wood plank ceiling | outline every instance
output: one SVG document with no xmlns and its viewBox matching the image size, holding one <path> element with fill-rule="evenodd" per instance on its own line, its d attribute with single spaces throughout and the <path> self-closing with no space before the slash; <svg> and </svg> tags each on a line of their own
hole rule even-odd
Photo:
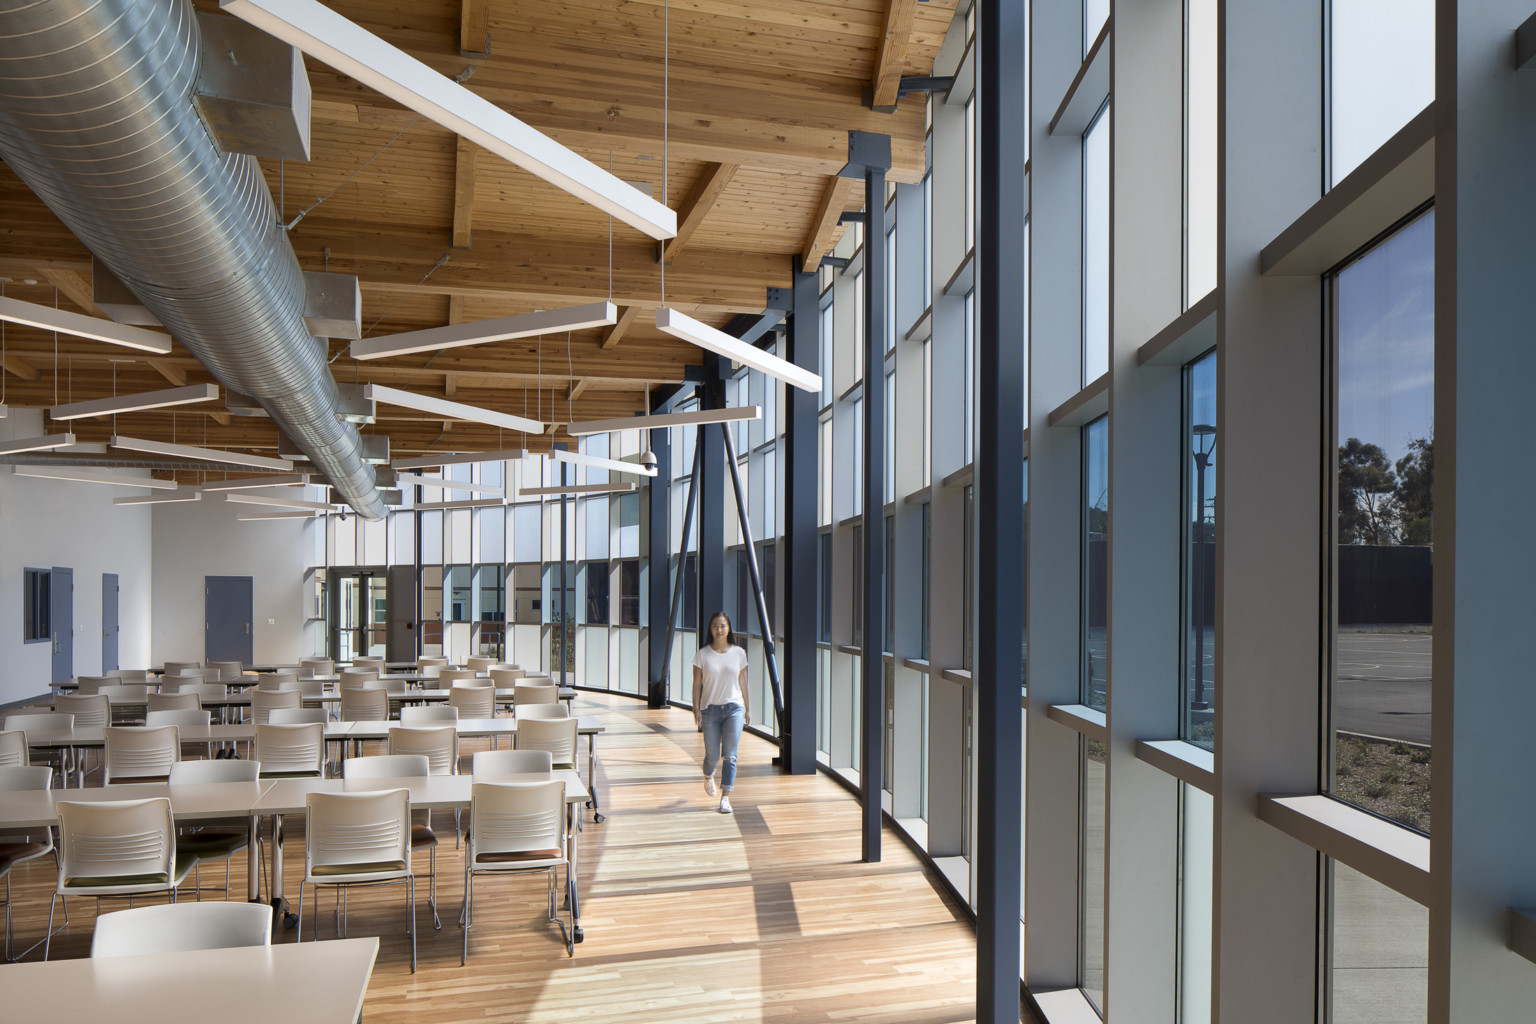
<svg viewBox="0 0 1536 1024">
<path fill-rule="evenodd" d="M 895 181 L 918 182 L 923 171 L 924 97 L 900 99 L 894 114 L 871 111 L 860 94 L 873 85 L 888 103 L 899 75 L 928 75 L 956 0 L 694 0 L 669 6 L 662 0 L 330 0 L 332 8 L 450 77 L 473 68 L 466 86 L 618 176 L 651 189 L 679 214 L 679 236 L 667 243 L 664 276 L 657 243 L 585 204 L 310 58 L 313 158 L 306 163 L 262 161 L 286 222 L 300 265 L 360 277 L 363 329 L 369 337 L 612 298 L 623 316 L 617 326 L 361 363 L 348 358 L 345 340 L 331 340 L 332 371 L 340 382 L 374 382 L 554 422 L 554 433 L 525 440 L 533 451 L 568 438 L 559 425 L 567 421 L 626 415 L 642 409 L 646 386 L 680 381 L 703 353 L 654 329 L 654 310 L 664 302 L 719 327 L 736 314 L 762 311 L 767 287 L 788 285 L 794 255 L 813 263 L 836 241 L 836 215 L 859 196 L 833 176 L 844 163 L 849 129 L 891 134 Z M 5 329 L 6 402 L 16 409 L 213 380 L 180 344 L 162 358 L 10 324 Z M 90 253 L 1 162 L 0 273 L 6 296 L 101 317 L 91 298 Z M 103 442 L 114 433 L 274 455 L 277 432 L 266 418 L 231 418 L 220 403 L 73 422 L 81 441 Z M 388 434 L 392 456 L 519 446 L 525 439 L 476 424 L 381 406 L 365 433 Z"/>
</svg>

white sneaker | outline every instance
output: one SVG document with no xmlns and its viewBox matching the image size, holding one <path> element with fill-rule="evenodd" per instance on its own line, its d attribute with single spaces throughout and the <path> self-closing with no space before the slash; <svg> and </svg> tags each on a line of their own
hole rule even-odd
<svg viewBox="0 0 1536 1024">
<path fill-rule="evenodd" d="M 704 787 L 707 794 L 711 796 L 715 796 L 717 789 L 713 776 L 706 776 L 704 783 Z"/>
<path fill-rule="evenodd" d="M 720 813 L 725 814 L 733 813 L 728 794 L 722 794 L 720 800 L 718 809 Z"/>
</svg>

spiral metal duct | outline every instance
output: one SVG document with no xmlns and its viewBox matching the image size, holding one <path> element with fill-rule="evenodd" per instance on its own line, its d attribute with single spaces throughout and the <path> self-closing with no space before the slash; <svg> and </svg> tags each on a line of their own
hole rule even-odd
<svg viewBox="0 0 1536 1024">
<path fill-rule="evenodd" d="M 224 385 L 255 399 L 362 517 L 380 520 L 386 511 L 354 425 L 336 420 L 337 390 L 327 365 L 325 343 L 310 336 L 303 319 L 305 292 L 302 274 L 255 157 L 223 152 L 198 116 L 192 96 L 199 69 L 200 37 L 192 5 L 183 0 L 0 0 L 0 156 L 72 231 Z"/>
</svg>

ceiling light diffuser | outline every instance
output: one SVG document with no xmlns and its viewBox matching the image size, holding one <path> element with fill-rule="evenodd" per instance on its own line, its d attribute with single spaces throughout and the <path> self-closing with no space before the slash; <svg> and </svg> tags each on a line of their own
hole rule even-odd
<svg viewBox="0 0 1536 1024">
<path fill-rule="evenodd" d="M 92 400 L 51 407 L 49 416 L 55 420 L 68 420 L 96 416 L 136 412 L 218 399 L 219 389 L 215 384 L 198 384 L 144 393 Z"/>
<path fill-rule="evenodd" d="M 507 429 L 541 434 L 545 424 L 521 417 L 378 385 L 364 385 L 364 399 L 388 405 L 413 409 L 446 419 L 463 420 L 482 423 Z"/>
<path fill-rule="evenodd" d="M 172 338 L 166 334 L 38 304 L 0 296 L 0 319 L 45 330 L 55 331 L 157 354 L 169 354 L 172 348 Z"/>
<path fill-rule="evenodd" d="M 636 463 L 599 457 L 576 452 L 552 450 L 549 457 L 556 461 L 614 472 L 653 477 L 657 475 L 656 467 L 643 467 Z"/>
<path fill-rule="evenodd" d="M 399 483 L 409 484 L 446 490 L 455 490 L 481 494 L 504 495 L 506 490 L 502 486 L 467 482 L 448 479 L 440 476 L 421 475 L 408 473 L 397 473 L 396 478 Z"/>
<path fill-rule="evenodd" d="M 149 488 L 165 490 L 174 489 L 178 486 L 174 480 L 163 480 L 150 477 L 132 477 L 119 475 L 109 470 L 82 468 L 75 469 L 65 466 L 44 466 L 18 465 L 12 467 L 12 475 L 32 478 Z"/>
<path fill-rule="evenodd" d="M 330 503 L 313 501 L 276 495 L 271 496 L 236 492 L 225 493 L 225 500 L 231 502 L 288 508 L 305 509 L 324 511 L 333 511 L 336 507 Z"/>
<path fill-rule="evenodd" d="M 821 377 L 717 329 L 702 323 L 671 308 L 664 307 L 657 310 L 655 321 L 657 328 L 664 332 L 773 377 L 808 392 L 819 392 L 822 386 Z"/>
<path fill-rule="evenodd" d="M 433 455 L 395 460 L 390 463 L 391 469 L 402 470 L 499 461 L 517 461 L 525 457 L 524 449 L 511 449 L 507 450 Z"/>
<path fill-rule="evenodd" d="M 287 460 L 216 449 L 174 444 L 122 436 L 113 436 L 111 445 L 116 448 L 190 459 L 249 466 L 277 471 L 293 470 L 293 463 Z"/>
<path fill-rule="evenodd" d="M 569 494 L 584 495 L 608 493 L 627 493 L 635 491 L 638 486 L 633 482 L 626 483 L 586 484 L 529 488 L 521 488 L 518 492 L 518 497 L 525 497 Z"/>
<path fill-rule="evenodd" d="M 220 0 L 220 7 L 503 158 L 658 240 L 676 236 L 676 213 L 453 80 L 314 0 Z"/>
<path fill-rule="evenodd" d="M 113 505 L 135 505 L 201 501 L 201 493 L 196 487 L 185 487 L 168 494 L 121 497 L 113 499 Z"/>
<path fill-rule="evenodd" d="M 636 429 L 651 429 L 677 426 L 718 424 L 760 420 L 763 410 L 757 405 L 736 408 L 716 409 L 706 409 L 622 418 L 615 418 L 567 424 L 568 433 L 575 436 Z"/>
<path fill-rule="evenodd" d="M 0 442 L 0 454 L 14 454 L 55 449 L 75 444 L 75 435 L 68 433 L 21 438 Z"/>
<path fill-rule="evenodd" d="M 542 334 L 611 325 L 617 322 L 617 312 L 614 303 L 604 301 L 565 309 L 548 310 L 473 323 L 464 323 L 351 342 L 350 356 L 361 361 L 530 337 Z"/>
<path fill-rule="evenodd" d="M 259 488 L 304 485 L 308 483 L 309 475 L 301 473 L 241 478 L 202 484 L 200 488 L 205 491 L 216 491 L 223 492 Z"/>
</svg>

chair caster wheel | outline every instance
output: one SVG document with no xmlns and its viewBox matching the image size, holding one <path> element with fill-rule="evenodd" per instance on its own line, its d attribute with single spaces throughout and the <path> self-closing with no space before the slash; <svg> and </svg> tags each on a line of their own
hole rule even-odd
<svg viewBox="0 0 1536 1024">
<path fill-rule="evenodd" d="M 582 928 L 578 927 L 574 929 L 573 937 L 575 943 L 580 943 L 584 941 L 584 932 Z"/>
<path fill-rule="evenodd" d="M 300 919 L 297 914 L 292 912 L 284 912 L 282 920 L 283 926 L 285 930 L 292 930 L 296 928 Z"/>
<path fill-rule="evenodd" d="M 593 823 L 603 823 L 605 820 L 605 815 L 594 811 L 593 818 Z"/>
</svg>

